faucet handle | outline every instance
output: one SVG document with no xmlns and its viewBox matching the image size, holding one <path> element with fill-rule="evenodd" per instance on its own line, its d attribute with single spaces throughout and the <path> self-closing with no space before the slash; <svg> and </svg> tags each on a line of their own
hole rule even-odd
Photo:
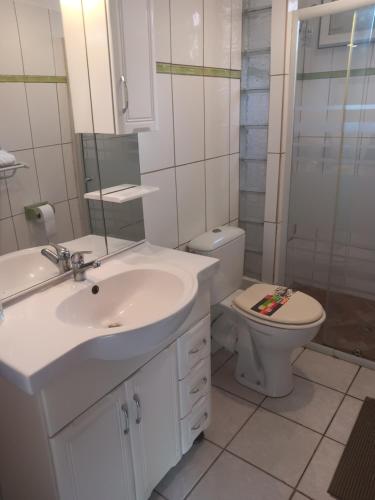
<svg viewBox="0 0 375 500">
<path fill-rule="evenodd" d="M 84 250 L 82 251 L 78 251 L 74 252 L 71 256 L 71 259 L 72 263 L 79 263 L 83 261 L 83 256 L 85 255 L 92 254 L 93 252 L 89 250 Z"/>
<path fill-rule="evenodd" d="M 53 247 L 56 250 L 57 254 L 57 255 L 66 256 L 70 256 L 70 252 L 67 247 L 64 246 L 50 241 L 47 244 Z"/>
</svg>

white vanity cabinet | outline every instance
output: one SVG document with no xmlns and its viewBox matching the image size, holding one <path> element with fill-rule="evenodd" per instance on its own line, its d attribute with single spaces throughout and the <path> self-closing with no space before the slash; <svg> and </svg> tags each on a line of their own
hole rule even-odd
<svg viewBox="0 0 375 500">
<path fill-rule="evenodd" d="M 60 0 L 63 20 L 66 53 L 75 132 L 84 133 L 128 134 L 155 129 L 157 124 L 155 81 L 156 66 L 154 54 L 153 29 L 153 0 L 81 0 Z"/>
<path fill-rule="evenodd" d="M 102 500 L 108 498 L 109 491 L 111 500 L 147 500 L 158 482 L 181 458 L 178 417 L 177 371 L 176 362 L 176 348 L 174 344 L 154 358 L 117 389 L 97 403 L 50 440 L 53 458 L 55 466 L 60 500 Z"/>
</svg>

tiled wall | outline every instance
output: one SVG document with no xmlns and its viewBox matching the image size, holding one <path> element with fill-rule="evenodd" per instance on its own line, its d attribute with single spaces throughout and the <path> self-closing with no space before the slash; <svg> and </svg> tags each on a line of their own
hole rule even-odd
<svg viewBox="0 0 375 500">
<path fill-rule="evenodd" d="M 266 179 L 268 123 L 269 115 L 270 63 L 271 43 L 271 0 L 245 0 L 243 7 L 243 41 L 242 64 L 241 93 L 240 162 L 240 225 L 246 232 L 245 269 L 245 274 L 257 279 L 261 279 L 263 244 Z"/>
<path fill-rule="evenodd" d="M 0 254 L 46 242 L 37 240 L 24 215 L 24 206 L 41 201 L 47 201 L 54 205 L 57 225 L 57 241 L 66 241 L 82 235 L 85 229 L 80 212 L 74 155 L 72 145 L 72 135 L 65 67 L 61 21 L 59 12 L 38 6 L 36 2 L 0 0 L 0 17 L 1 21 L 0 40 L 0 146 L 14 153 L 18 161 L 26 163 L 30 168 L 17 171 L 16 175 L 7 181 L 0 180 Z"/>
<path fill-rule="evenodd" d="M 158 132 L 139 134 L 139 149 L 142 183 L 159 186 L 160 191 L 145 198 L 143 202 L 146 237 L 150 242 L 170 247 L 183 247 L 186 242 L 214 226 L 238 222 L 239 192 L 239 126 L 241 47 L 241 28 L 242 0 L 155 0 L 156 44 L 156 55 L 158 66 L 157 85 L 160 127 Z"/>
</svg>

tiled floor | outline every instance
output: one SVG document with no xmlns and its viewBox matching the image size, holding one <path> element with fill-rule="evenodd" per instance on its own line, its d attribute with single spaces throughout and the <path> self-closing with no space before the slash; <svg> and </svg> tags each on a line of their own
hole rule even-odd
<svg viewBox="0 0 375 500">
<path fill-rule="evenodd" d="M 293 355 L 295 378 L 295 389 L 291 395 L 277 399 L 267 398 L 238 384 L 234 378 L 235 357 L 224 351 L 219 351 L 212 356 L 212 422 L 203 440 L 195 444 L 176 467 L 159 483 L 151 500 L 304 500 L 308 499 L 319 500 L 331 499 L 327 489 L 364 399 L 367 395 L 375 398 L 375 372 L 310 350 L 298 349 Z"/>
</svg>

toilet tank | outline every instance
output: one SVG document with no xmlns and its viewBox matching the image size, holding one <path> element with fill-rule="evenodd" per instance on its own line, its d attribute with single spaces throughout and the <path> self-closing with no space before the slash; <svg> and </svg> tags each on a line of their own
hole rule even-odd
<svg viewBox="0 0 375 500">
<path fill-rule="evenodd" d="M 221 226 L 213 229 L 201 235 L 189 242 L 188 247 L 190 252 L 204 255 L 220 259 L 220 266 L 213 279 L 211 293 L 211 305 L 217 304 L 240 287 L 243 273 L 245 242 L 245 232 L 241 228 L 230 226 Z"/>
</svg>

